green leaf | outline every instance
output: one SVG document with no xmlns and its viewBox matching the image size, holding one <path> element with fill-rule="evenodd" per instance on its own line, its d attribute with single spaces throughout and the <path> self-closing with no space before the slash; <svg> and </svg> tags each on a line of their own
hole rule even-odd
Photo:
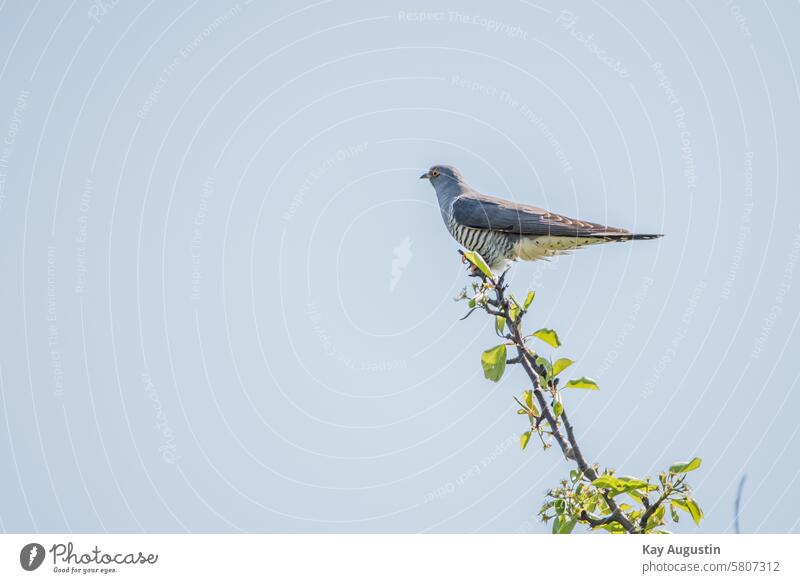
<svg viewBox="0 0 800 583">
<path fill-rule="evenodd" d="M 556 402 L 554 406 L 553 405 L 553 410 L 555 418 L 559 418 L 561 415 L 563 411 L 563 406 L 561 402 Z"/>
<path fill-rule="evenodd" d="M 671 474 L 675 474 L 684 473 L 697 469 L 701 466 L 701 458 L 695 456 L 693 459 L 687 462 L 681 462 L 674 464 L 670 466 L 669 471 Z"/>
<path fill-rule="evenodd" d="M 524 403 L 515 397 L 514 398 L 516 402 L 526 409 L 519 409 L 526 413 L 530 416 L 540 417 L 540 414 L 536 406 L 533 401 L 533 392 L 530 390 L 523 392 Z"/>
<path fill-rule="evenodd" d="M 614 492 L 615 496 L 622 493 L 628 494 L 632 499 L 642 504 L 643 499 L 647 494 L 647 493 L 658 489 L 658 487 L 652 484 L 646 484 L 645 486 L 641 486 L 638 484 L 634 484 L 634 486 L 626 486 L 624 490 Z"/>
<path fill-rule="evenodd" d="M 523 415 L 528 413 L 529 412 L 525 409 L 521 409 L 523 408 L 517 410 L 517 412 L 518 415 Z"/>
<path fill-rule="evenodd" d="M 488 278 L 494 282 L 494 276 L 491 270 L 482 257 L 479 253 L 472 251 L 467 251 L 462 254 L 466 259 L 476 267 Z"/>
<path fill-rule="evenodd" d="M 592 481 L 592 485 L 599 488 L 615 490 L 621 490 L 625 488 L 624 482 L 613 476 L 605 474 L 599 477 Z"/>
<path fill-rule="evenodd" d="M 561 516 L 557 516 L 553 521 L 551 529 L 552 534 L 558 534 L 563 522 L 562 518 Z"/>
<path fill-rule="evenodd" d="M 635 489 L 631 489 L 633 490 L 628 490 L 626 493 L 632 498 L 638 502 L 641 503 L 643 499 L 644 495 L 643 493 Z"/>
<path fill-rule="evenodd" d="M 599 390 L 599 387 L 596 382 L 592 379 L 584 376 L 577 379 L 573 379 L 567 382 L 564 386 L 566 388 L 573 388 L 595 390 Z"/>
<path fill-rule="evenodd" d="M 670 511 L 672 519 L 674 522 L 678 523 L 680 517 L 678 513 L 674 504 L 670 502 Z"/>
<path fill-rule="evenodd" d="M 535 291 L 529 291 L 523 305 L 523 309 L 527 311 L 530 306 L 532 303 L 535 297 Z"/>
<path fill-rule="evenodd" d="M 685 512 L 689 513 L 688 507 L 686 505 L 683 499 L 675 499 L 671 501 L 671 505 Z"/>
<path fill-rule="evenodd" d="M 663 503 L 656 511 L 652 516 L 651 521 L 654 517 L 658 523 L 658 525 L 663 524 L 663 520 L 665 515 L 666 507 Z M 656 524 L 653 525 L 656 526 Z"/>
<path fill-rule="evenodd" d="M 552 329 L 542 328 L 531 334 L 536 337 L 545 342 L 554 348 L 558 348 L 561 344 L 558 337 L 557 333 Z"/>
<path fill-rule="evenodd" d="M 509 308 L 509 317 L 513 322 L 517 322 L 520 314 L 520 308 L 517 302 L 512 298 L 513 302 L 511 304 Z"/>
<path fill-rule="evenodd" d="M 536 405 L 533 401 L 532 396 L 532 391 L 528 391 L 531 395 L 530 403 L 528 407 L 533 416 L 538 417 L 542 416 L 541 415 Z M 526 397 L 526 404 L 528 399 Z"/>
<path fill-rule="evenodd" d="M 495 328 L 497 333 L 502 335 L 505 327 L 506 321 L 506 319 L 502 316 L 496 316 L 495 324 Z"/>
<path fill-rule="evenodd" d="M 503 374 L 506 366 L 506 344 L 501 344 L 482 353 L 481 361 L 485 377 L 486 378 L 495 382 L 499 381 Z"/>
<path fill-rule="evenodd" d="M 634 499 L 640 502 L 644 495 L 639 490 L 643 489 L 646 491 L 654 488 L 641 479 L 628 476 L 613 476 L 608 474 L 604 474 L 591 482 L 595 487 L 609 490 L 612 496 L 616 496 L 622 494 L 627 493 Z"/>
<path fill-rule="evenodd" d="M 688 509 L 696 525 L 700 525 L 699 524 L 704 515 L 698 504 L 694 500 L 690 498 L 686 498 L 685 501 Z"/>
<path fill-rule="evenodd" d="M 566 358 L 561 358 L 556 360 L 552 368 L 552 376 L 557 376 L 564 370 L 570 366 L 575 362 L 570 359 Z"/>
<path fill-rule="evenodd" d="M 570 534 L 574 528 L 574 527 L 577 522 L 577 520 L 569 518 L 568 516 L 563 514 L 556 517 L 553 522 L 552 531 L 553 534 Z"/>
<path fill-rule="evenodd" d="M 530 439 L 531 435 L 531 431 L 527 431 L 520 436 L 520 446 L 523 451 L 526 447 Z"/>
<path fill-rule="evenodd" d="M 627 489 L 637 489 L 646 488 L 648 485 L 646 481 L 634 477 L 626 476 L 615 476 L 616 479 L 623 484 L 623 487 Z"/>
<path fill-rule="evenodd" d="M 686 498 L 672 500 L 671 505 L 690 514 L 695 523 L 699 525 L 700 520 L 704 517 L 702 510 L 692 498 L 684 497 Z"/>
</svg>

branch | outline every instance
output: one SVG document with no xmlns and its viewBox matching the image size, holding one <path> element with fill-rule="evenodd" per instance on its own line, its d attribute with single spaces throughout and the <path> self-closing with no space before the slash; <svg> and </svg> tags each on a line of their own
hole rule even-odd
<svg viewBox="0 0 800 583">
<path fill-rule="evenodd" d="M 533 393 L 539 403 L 542 414 L 547 421 L 553 436 L 566 458 L 574 460 L 581 471 L 590 481 L 597 479 L 597 473 L 586 461 L 575 437 L 573 428 L 565 412 L 560 413 L 567 436 L 565 440 L 557 421 L 543 394 L 539 380 L 539 376 L 545 376 L 545 371 L 536 362 L 535 358 L 527 348 L 519 328 L 519 322 L 510 317 L 510 305 L 505 293 L 504 273 L 494 285 L 497 307 L 505 318 L 512 339 L 519 355 L 513 360 L 521 363 L 533 386 Z M 616 521 L 629 533 L 637 533 L 637 528 L 622 512 L 608 491 L 604 489 L 603 494 L 606 503 L 611 511 L 610 515 L 602 520 Z"/>
<path fill-rule="evenodd" d="M 664 491 L 660 497 L 651 506 L 646 499 L 644 500 L 646 509 L 640 520 L 639 527 L 643 533 L 649 520 L 649 519 L 677 488 L 682 484 L 685 479 L 685 475 L 673 483 L 668 486 L 670 487 L 665 487 Z"/>
<path fill-rule="evenodd" d="M 586 522 L 593 528 L 594 528 L 609 524 L 613 522 L 620 522 L 617 514 L 622 514 L 618 509 L 617 512 L 605 517 L 601 519 L 595 519 L 590 516 L 585 510 L 581 510 L 580 519 Z"/>
<path fill-rule="evenodd" d="M 517 349 L 518 356 L 514 359 L 522 364 L 532 383 L 534 395 L 539 403 L 541 411 L 551 429 L 552 434 L 565 456 L 569 457 L 568 453 L 570 448 L 560 430 L 558 423 L 544 397 L 539 382 L 539 375 L 535 361 L 531 356 L 526 348 L 517 323 L 510 316 L 510 307 L 504 292 L 506 288 L 502 275 L 499 281 L 495 286 L 497 301 L 505 317 L 512 341 Z"/>
<path fill-rule="evenodd" d="M 646 510 L 642 516 L 640 521 L 639 526 L 642 532 L 645 530 L 647 523 L 652 515 L 656 512 L 661 505 L 665 502 L 672 490 L 665 490 L 662 494 L 656 501 L 654 504 L 648 506 Z"/>
</svg>

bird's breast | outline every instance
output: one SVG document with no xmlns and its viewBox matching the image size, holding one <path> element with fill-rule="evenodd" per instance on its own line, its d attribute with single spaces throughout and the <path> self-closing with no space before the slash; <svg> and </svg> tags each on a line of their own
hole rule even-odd
<svg viewBox="0 0 800 583">
<path fill-rule="evenodd" d="M 514 239 L 507 234 L 502 232 L 483 229 L 478 229 L 459 224 L 452 219 L 448 221 L 448 230 L 456 241 L 469 250 L 478 252 L 491 266 L 512 258 L 511 252 L 514 245 Z"/>
</svg>

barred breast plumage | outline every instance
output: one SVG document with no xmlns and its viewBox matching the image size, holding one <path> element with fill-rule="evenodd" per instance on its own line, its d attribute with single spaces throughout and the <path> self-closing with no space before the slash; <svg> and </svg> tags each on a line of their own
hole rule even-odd
<svg viewBox="0 0 800 583">
<path fill-rule="evenodd" d="M 478 252 L 490 266 L 502 266 L 513 261 L 515 257 L 513 251 L 518 237 L 504 233 L 483 229 L 477 229 L 458 224 L 451 215 L 447 222 L 447 229 L 456 241 L 469 250 Z"/>
</svg>

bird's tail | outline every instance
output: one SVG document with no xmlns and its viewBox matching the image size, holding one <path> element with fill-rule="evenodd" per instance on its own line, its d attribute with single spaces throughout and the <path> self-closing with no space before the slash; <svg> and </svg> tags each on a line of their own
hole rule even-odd
<svg viewBox="0 0 800 583">
<path fill-rule="evenodd" d="M 614 233 L 607 233 L 602 235 L 602 238 L 608 241 L 619 241 L 642 240 L 651 240 L 663 237 L 663 234 L 649 234 L 627 233 L 622 233 L 618 234 Z"/>
<path fill-rule="evenodd" d="M 663 234 L 634 234 L 630 237 L 632 241 L 633 240 L 648 240 L 657 239 L 663 237 Z"/>
</svg>

